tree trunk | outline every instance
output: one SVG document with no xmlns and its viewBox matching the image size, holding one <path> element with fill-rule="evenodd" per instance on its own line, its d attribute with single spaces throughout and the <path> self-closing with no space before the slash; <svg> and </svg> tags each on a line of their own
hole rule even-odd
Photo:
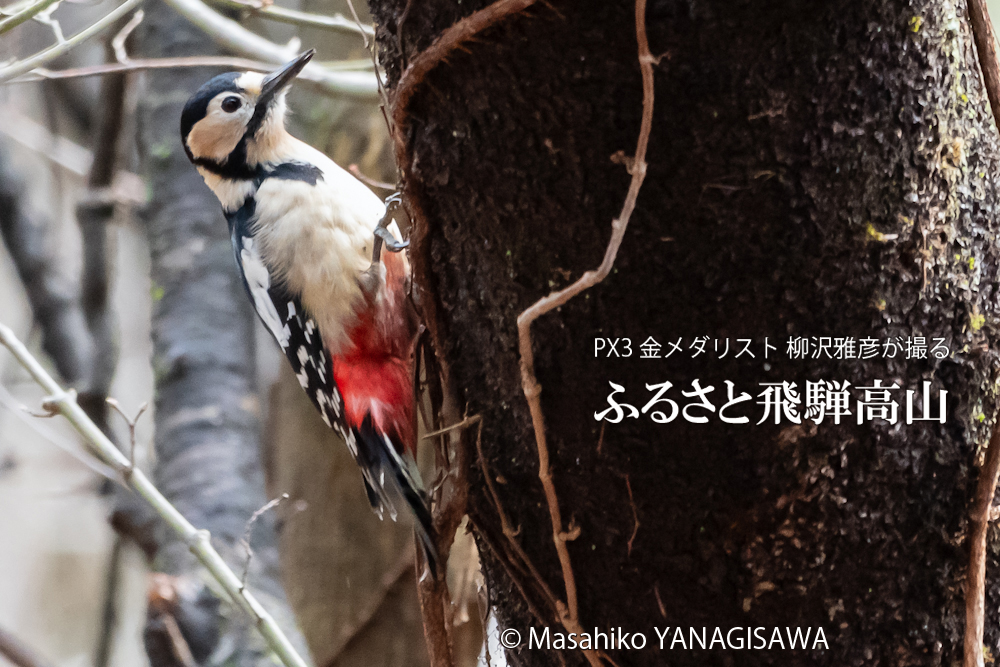
<svg viewBox="0 0 1000 667">
<path fill-rule="evenodd" d="M 950 665 L 961 658 L 968 525 L 966 511 L 995 415 L 996 243 L 996 137 L 962 1 L 936 0 L 808 3 L 658 0 L 647 8 L 650 48 L 655 57 L 656 102 L 645 182 L 613 272 L 605 281 L 534 324 L 534 350 L 554 482 L 566 531 L 580 536 L 568 542 L 583 628 L 645 634 L 646 650 L 606 649 L 618 665 Z M 484 457 L 517 540 L 557 599 L 567 598 L 539 473 L 539 456 L 519 369 L 517 317 L 527 306 L 599 265 L 631 178 L 619 157 L 634 155 L 642 107 L 633 2 L 553 2 L 515 13 L 466 42 L 429 71 L 406 110 L 404 153 L 412 159 L 404 190 L 417 214 L 413 260 L 451 385 L 470 414 L 481 414 Z M 474 462 L 469 505 L 494 606 L 503 627 L 563 629 L 539 584 L 506 541 L 495 504 Z M 490 4 L 484 0 L 372 0 L 391 93 L 405 68 L 456 20 Z M 850 381 L 850 413 L 840 424 L 765 420 L 761 383 L 821 381 Z M 714 406 L 661 424 L 650 417 L 666 403 L 617 423 L 598 421 L 614 382 L 626 390 L 615 399 L 642 408 L 656 395 L 644 385 L 669 382 L 667 396 L 684 408 L 696 380 Z M 878 338 L 874 359 L 789 358 L 790 338 Z M 769 649 L 692 648 L 689 629 L 763 628 Z M 1000 651 L 1000 565 L 995 531 L 987 567 L 987 647 Z M 898 385 L 896 425 L 856 414 L 873 381 Z M 925 380 L 934 398 L 947 389 L 947 422 L 906 422 L 906 390 L 915 390 L 916 417 Z M 945 358 L 885 357 L 887 339 L 944 338 Z M 786 651 L 771 642 L 774 627 L 814 629 L 807 650 Z M 594 358 L 597 337 L 630 338 L 632 357 Z M 728 408 L 726 417 L 747 415 L 749 424 L 724 424 L 718 410 L 728 401 L 726 380 L 753 400 Z M 560 664 L 555 654 L 521 646 L 515 665 Z M 640 345 L 650 336 L 663 346 L 660 359 L 643 359 Z M 584 662 L 580 651 L 565 651 L 567 665 Z M 654 628 L 670 627 L 662 652 Z M 697 337 L 707 337 L 706 354 L 690 348 Z"/>
</svg>

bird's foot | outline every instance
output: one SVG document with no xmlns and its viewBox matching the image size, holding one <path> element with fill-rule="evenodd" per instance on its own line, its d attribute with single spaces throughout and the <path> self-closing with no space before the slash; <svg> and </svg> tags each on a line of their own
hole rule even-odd
<svg viewBox="0 0 1000 667">
<path fill-rule="evenodd" d="M 374 231 L 374 242 L 372 260 L 373 269 L 380 261 L 382 247 L 384 243 L 386 249 L 391 252 L 398 253 L 409 246 L 409 241 L 398 241 L 388 229 L 388 225 L 393 221 L 393 215 L 402 202 L 402 194 L 397 192 L 385 199 L 386 211 Z"/>
</svg>

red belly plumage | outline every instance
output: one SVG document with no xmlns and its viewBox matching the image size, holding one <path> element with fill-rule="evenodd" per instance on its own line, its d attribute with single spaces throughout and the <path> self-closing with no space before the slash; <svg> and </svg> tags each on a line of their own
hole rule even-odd
<svg viewBox="0 0 1000 667">
<path fill-rule="evenodd" d="M 350 344 L 342 353 L 332 357 L 334 379 L 344 400 L 345 416 L 350 426 L 359 427 L 369 413 L 376 430 L 387 435 L 411 454 L 415 455 L 413 408 L 414 402 L 410 355 L 414 327 L 404 289 L 405 269 L 399 256 L 383 254 L 383 262 L 386 267 L 385 292 L 358 313 L 358 320 L 348 333 Z"/>
</svg>

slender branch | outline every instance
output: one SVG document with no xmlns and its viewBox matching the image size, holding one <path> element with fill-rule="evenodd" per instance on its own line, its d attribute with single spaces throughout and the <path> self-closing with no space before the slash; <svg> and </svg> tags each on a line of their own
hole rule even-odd
<svg viewBox="0 0 1000 667">
<path fill-rule="evenodd" d="M 16 667 L 47 667 L 51 664 L 44 660 L 12 635 L 0 627 L 0 655 L 7 659 Z"/>
<path fill-rule="evenodd" d="M 145 14 L 143 10 L 139 9 L 133 16 L 110 41 L 110 54 L 116 62 L 124 63 L 129 60 L 126 47 L 126 42 L 137 27 L 143 22 Z M 112 58 L 107 59 L 112 60 Z"/>
<path fill-rule="evenodd" d="M 24 60 L 16 61 L 10 65 L 0 69 L 0 83 L 6 82 L 15 77 L 28 72 L 64 54 L 70 50 L 116 23 L 123 16 L 140 5 L 143 0 L 126 0 L 124 3 L 87 28 L 77 33 L 71 37 L 44 50 Z"/>
<path fill-rule="evenodd" d="M 430 439 L 453 431 L 465 429 L 470 426 L 481 422 L 481 415 L 474 415 L 464 419 L 459 423 L 424 434 L 421 439 Z M 481 431 L 481 424 L 480 426 L 480 433 Z"/>
<path fill-rule="evenodd" d="M 189 645 L 183 634 L 174 614 L 166 613 L 163 617 L 164 626 L 167 634 L 174 657 L 180 662 L 183 667 L 197 667 Z"/>
<path fill-rule="evenodd" d="M 358 29 L 362 31 L 365 49 L 369 47 L 369 37 L 363 30 L 363 25 L 357 12 L 352 0 L 347 0 L 353 18 Z M 374 34 L 371 34 L 372 40 L 374 42 Z"/>
<path fill-rule="evenodd" d="M 126 422 L 129 433 L 129 464 L 128 475 L 135 467 L 135 452 L 137 443 L 136 432 L 137 422 L 147 410 L 149 406 L 148 402 L 143 402 L 138 408 L 135 416 L 130 418 L 124 411 L 117 400 L 110 397 L 106 399 L 106 403 L 116 411 Z"/>
<path fill-rule="evenodd" d="M 38 1 L 17 12 L 9 17 L 0 22 L 0 35 L 1 35 L 29 20 L 59 0 L 38 0 Z"/>
<path fill-rule="evenodd" d="M 357 164 L 352 164 L 348 166 L 348 171 L 357 178 L 370 187 L 392 191 L 396 191 L 396 186 L 390 183 L 377 180 L 369 177 L 363 173 L 361 171 Z"/>
<path fill-rule="evenodd" d="M 367 35 L 363 35 L 364 47 L 369 51 L 379 93 L 380 99 L 380 108 L 390 136 L 393 136 L 393 128 L 386 111 L 389 106 L 389 100 L 382 79 L 379 69 L 374 37 L 370 41 Z M 363 27 L 357 11 L 352 0 L 347 0 L 348 5 L 355 22 L 359 29 Z"/>
<path fill-rule="evenodd" d="M 634 498 L 629 476 L 628 474 L 624 474 L 623 477 L 625 481 L 630 505 L 633 517 L 633 530 L 627 544 L 627 554 L 630 558 L 632 551 L 634 542 L 641 524 L 638 517 L 638 513 Z"/>
<path fill-rule="evenodd" d="M 172 8 L 208 35 L 217 43 L 246 57 L 259 58 L 273 64 L 283 64 L 297 55 L 296 51 L 288 46 L 280 46 L 246 29 L 237 23 L 216 12 L 199 0 L 165 0 Z M 373 100 L 378 98 L 378 85 L 371 73 L 332 71 L 316 63 L 310 63 L 303 69 L 303 74 L 312 77 L 326 93 Z"/>
<path fill-rule="evenodd" d="M 107 667 L 110 663 L 119 620 L 118 607 L 118 600 L 121 588 L 123 551 L 125 544 L 125 538 L 116 532 L 108 559 L 100 624 L 100 632 L 94 658 L 94 667 Z"/>
<path fill-rule="evenodd" d="M 307 667 L 307 663 L 302 659 L 271 616 L 250 592 L 241 588 L 240 579 L 228 566 L 211 544 L 211 537 L 208 531 L 196 529 L 159 491 L 141 470 L 136 469 L 125 477 L 128 484 L 139 496 L 146 500 L 187 545 L 235 603 L 254 619 L 257 627 L 273 651 L 286 667 Z M 90 419 L 76 403 L 71 393 L 65 392 L 6 326 L 0 324 L 0 343 L 9 349 L 18 361 L 50 396 L 43 403 L 43 407 L 66 418 L 84 438 L 93 454 L 123 474 L 129 469 L 129 461 Z"/>
<path fill-rule="evenodd" d="M 987 537 L 990 512 L 1000 470 L 1000 422 L 994 428 L 987 450 L 984 466 L 980 471 L 974 503 L 970 511 L 970 556 L 965 588 L 966 602 L 966 624 L 964 638 L 963 667 L 984 667 L 983 642 L 985 619 L 985 585 Z M 987 94 L 996 125 L 1000 128 L 1000 66 L 998 62 L 996 37 L 984 0 L 968 0 L 968 13 Z"/>
<path fill-rule="evenodd" d="M 329 16 L 309 13 L 275 5 L 268 5 L 258 2 L 249 2 L 241 0 L 210 0 L 215 4 L 234 9 L 246 10 L 260 17 L 291 24 L 326 29 L 337 32 L 359 35 L 363 38 L 374 38 L 374 28 L 366 25 L 360 25 L 340 14 Z"/>
<path fill-rule="evenodd" d="M 119 158 L 127 83 L 126 74 L 101 79 L 98 108 L 102 110 L 98 123 L 94 158 L 88 175 L 86 196 L 78 202 L 76 214 L 82 240 L 82 266 L 80 276 L 80 301 L 90 334 L 92 353 L 83 405 L 90 416 L 105 433 L 110 432 L 107 407 L 121 408 L 108 395 L 119 357 L 115 314 L 110 302 L 110 280 L 114 268 L 115 236 L 109 233 L 108 226 L 117 209 L 113 203 L 100 201 L 99 193 L 108 189 L 113 182 Z M 106 667 L 110 662 L 118 620 L 117 606 L 120 583 L 124 536 L 116 533 L 109 559 L 98 643 L 94 661 L 95 667 Z M 117 50 L 124 50 L 128 32 L 142 20 L 143 12 L 140 8 L 129 21 L 124 16 L 115 23 L 118 34 L 104 38 L 105 59 L 112 60 Z M 129 468 L 134 470 L 135 422 L 122 413 L 128 423 L 130 436 Z M 136 421 L 145 410 L 145 403 L 136 416 Z M 121 489 L 115 489 L 117 497 L 124 495 Z"/>
<path fill-rule="evenodd" d="M 450 480 L 450 484 L 441 483 L 432 494 L 433 522 L 439 561 L 437 577 L 424 577 L 417 582 L 418 595 L 431 667 L 455 667 L 453 632 L 454 624 L 454 608 L 447 580 L 447 565 L 455 534 L 467 510 L 468 486 L 468 459 L 462 431 L 449 429 L 450 448 L 454 451 L 454 457 L 449 460 L 448 453 L 449 446 L 435 449 L 436 469 L 447 471 L 443 481 Z M 458 423 L 458 411 L 452 394 L 443 383 L 440 413 L 441 419 L 446 422 Z M 417 572 L 424 572 L 423 551 L 417 550 Z"/>
<path fill-rule="evenodd" d="M 416 57 L 403 73 L 393 91 L 393 109 L 392 113 L 394 125 L 397 129 L 394 137 L 397 143 L 397 155 L 400 148 L 407 158 L 411 157 L 404 147 L 399 145 L 405 141 L 409 104 L 414 94 L 430 72 L 458 47 L 478 34 L 513 14 L 524 11 L 538 0 L 499 0 L 492 4 L 462 19 L 443 32 L 442 35 Z M 410 169 L 410 159 L 399 165 L 406 175 Z"/>
<path fill-rule="evenodd" d="M 517 317 L 521 363 L 522 387 L 530 409 L 539 459 L 539 477 L 542 483 L 551 518 L 553 540 L 562 570 L 567 599 L 563 612 L 563 624 L 572 631 L 579 631 L 578 606 L 575 578 L 566 542 L 570 536 L 564 531 L 562 517 L 550 467 L 550 460 L 540 396 L 542 389 L 536 377 L 531 333 L 531 324 L 541 316 L 563 305 L 577 295 L 602 281 L 611 271 L 646 174 L 646 152 L 652 124 L 654 96 L 653 65 L 655 61 L 649 49 L 645 23 L 646 0 L 635 0 L 635 19 L 639 61 L 643 85 L 643 111 L 636 151 L 629 170 L 632 178 L 622 210 L 612 224 L 612 235 L 600 266 L 595 270 L 589 271 L 567 288 L 552 293 L 536 302 Z M 588 653 L 588 659 L 595 665 L 596 658 Z"/>
<path fill-rule="evenodd" d="M 278 497 L 269 501 L 263 506 L 255 511 L 247 522 L 241 542 L 247 553 L 243 571 L 241 578 L 241 591 L 245 590 L 251 564 L 254 554 L 251 543 L 253 527 L 259 518 L 266 513 L 275 508 L 282 502 L 289 498 L 289 494 L 284 493 Z"/>
<path fill-rule="evenodd" d="M 107 397 L 119 356 L 116 321 L 110 302 L 110 285 L 115 259 L 115 235 L 109 232 L 108 225 L 115 216 L 115 206 L 100 195 L 112 185 L 119 161 L 127 82 L 126 74 L 101 79 L 98 106 L 101 111 L 97 125 L 94 154 L 87 180 L 87 194 L 77 204 L 76 215 L 82 238 L 81 301 L 94 349 L 86 387 L 88 412 L 105 431 L 107 424 Z M 121 18 L 115 24 L 116 32 L 121 33 L 143 13 L 139 9 L 131 21 Z M 115 55 L 112 36 L 104 40 L 105 60 L 112 61 Z"/>
<path fill-rule="evenodd" d="M 985 582 L 987 538 L 989 523 L 989 513 L 996 490 L 998 477 L 1000 470 L 1000 428 L 998 423 L 994 428 L 987 450 L 985 463 L 980 471 L 974 502 L 970 510 L 970 549 L 969 566 L 966 579 L 966 626 L 964 638 L 964 652 L 963 667 L 984 667 L 983 642 L 985 606 Z"/>
<path fill-rule="evenodd" d="M 1000 127 L 1000 65 L 998 61 L 996 36 L 987 9 L 985 0 L 968 0 L 968 11 L 972 30 L 987 93 L 996 124 Z"/>
<path fill-rule="evenodd" d="M 499 516 L 503 533 L 518 557 L 529 571 L 532 576 L 538 583 L 548 603 L 554 611 L 558 608 L 556 597 L 523 549 L 516 538 L 520 531 L 520 527 L 516 530 L 511 526 L 493 482 L 493 478 L 488 469 L 482 446 L 481 438 L 482 424 L 477 435 L 476 445 L 481 471 Z"/>
<path fill-rule="evenodd" d="M 21 404 L 4 386 L 0 385 L 0 405 L 7 409 L 38 435 L 60 449 L 95 473 L 116 484 L 122 484 L 121 479 L 115 470 L 96 460 L 80 448 L 78 444 L 70 442 L 44 427 L 25 405 Z"/>
<path fill-rule="evenodd" d="M 211 67 L 227 68 L 237 70 L 267 72 L 273 69 L 273 64 L 245 58 L 222 56 L 189 56 L 185 57 L 138 59 L 130 59 L 126 62 L 110 63 L 60 70 L 48 70 L 44 68 L 37 68 L 29 73 L 6 83 L 13 84 L 108 75 L 117 73 L 161 69 Z M 366 71 L 371 69 L 370 61 L 366 60 L 350 60 L 324 64 L 325 68 L 331 71 Z M 303 72 L 296 80 L 322 91 L 324 82 L 312 72 Z"/>
</svg>

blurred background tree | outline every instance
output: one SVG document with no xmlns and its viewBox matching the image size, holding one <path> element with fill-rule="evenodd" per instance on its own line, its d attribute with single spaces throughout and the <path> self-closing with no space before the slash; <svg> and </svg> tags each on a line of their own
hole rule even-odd
<svg viewBox="0 0 1000 667">
<path fill-rule="evenodd" d="M 137 461 L 193 524 L 211 531 L 214 543 L 237 573 L 247 557 L 241 540 L 252 512 L 284 493 L 290 498 L 255 521 L 248 584 L 315 665 L 421 665 L 427 661 L 414 577 L 412 535 L 408 527 L 376 520 L 369 507 L 354 463 L 344 445 L 322 424 L 249 308 L 236 274 L 227 228 L 218 204 L 183 154 L 178 131 L 180 110 L 189 95 L 212 76 L 239 64 L 149 70 L 149 60 L 198 57 L 206 64 L 228 55 L 264 57 L 266 68 L 302 47 L 315 47 L 334 84 L 305 80 L 291 92 L 292 132 L 376 182 L 396 179 L 366 40 L 343 0 L 308 0 L 263 11 L 292 10 L 293 24 L 265 17 L 257 7 L 232 2 L 211 7 L 271 45 L 248 42 L 246 34 L 204 23 L 204 4 L 186 2 L 187 17 L 161 0 L 151 0 L 45 66 L 63 78 L 5 85 L 0 93 L 0 226 L 7 255 L 0 260 L 0 317 L 48 361 L 65 384 L 79 389 L 81 406 L 126 449 L 130 439 L 125 419 L 108 411 L 104 398 L 114 396 L 130 418 L 146 400 L 152 407 L 135 425 Z M 8 510 L 0 520 L 0 628 L 56 665 L 272 665 L 272 658 L 244 615 L 219 600 L 219 592 L 187 551 L 142 504 L 107 479 L 109 471 L 88 461 L 73 433 L 57 420 L 40 423 L 21 409 L 40 398 L 22 371 L 5 356 L 0 359 L 0 503 Z M 57 30 L 69 37 L 110 13 L 114 4 L 65 1 L 16 26 L 0 18 L 0 54 L 23 59 L 53 43 Z M 474 663 L 480 631 L 475 610 L 466 631 L 465 664 Z M 125 73 L 83 76 L 107 63 L 122 65 Z M 2 10 L 13 17 L 40 4 L 21 1 Z M 362 26 L 369 22 L 365 6 L 358 6 Z"/>
</svg>

